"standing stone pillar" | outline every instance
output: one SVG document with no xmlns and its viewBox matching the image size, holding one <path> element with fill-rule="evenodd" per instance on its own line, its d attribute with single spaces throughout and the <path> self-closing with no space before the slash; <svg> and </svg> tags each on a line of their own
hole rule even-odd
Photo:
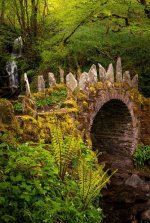
<svg viewBox="0 0 150 223">
<path fill-rule="evenodd" d="M 49 87 L 53 88 L 54 87 L 56 86 L 56 80 L 53 73 L 48 73 Z"/>
<path fill-rule="evenodd" d="M 116 67 L 116 81 L 118 82 L 122 82 L 122 68 L 121 61 L 121 57 L 118 57 Z"/>
<path fill-rule="evenodd" d="M 108 81 L 112 83 L 114 83 L 114 70 L 112 62 L 111 65 L 110 63 L 106 74 L 107 80 Z"/>
<path fill-rule="evenodd" d="M 45 92 L 45 82 L 43 76 L 44 75 L 39 75 L 38 78 L 38 91 L 41 92 Z"/>
<path fill-rule="evenodd" d="M 80 77 L 79 82 L 79 89 L 84 92 L 85 90 L 87 92 L 89 89 L 89 82 L 90 84 L 89 74 L 85 72 L 83 72 Z"/>
<path fill-rule="evenodd" d="M 60 83 L 64 84 L 65 82 L 64 74 L 64 70 L 60 68 L 59 67 L 60 77 Z"/>
<path fill-rule="evenodd" d="M 101 82 L 104 82 L 106 79 L 106 71 L 104 67 L 102 65 L 98 63 L 99 69 L 99 77 Z"/>
<path fill-rule="evenodd" d="M 133 77 L 132 82 L 132 87 L 138 89 L 138 74 L 137 74 Z"/>
<path fill-rule="evenodd" d="M 77 81 L 72 73 L 69 73 L 66 77 L 66 85 L 69 91 L 68 93 L 73 93 L 77 87 L 78 86 L 78 82 Z"/>
<path fill-rule="evenodd" d="M 30 97 L 31 95 L 30 87 L 27 75 L 28 74 L 24 73 L 24 78 L 26 89 L 26 96 Z"/>
<path fill-rule="evenodd" d="M 89 78 L 90 84 L 94 84 L 93 85 L 97 84 L 97 74 L 96 65 L 93 64 L 90 69 L 88 75 L 89 73 Z"/>
<path fill-rule="evenodd" d="M 127 85 L 131 87 L 131 79 L 129 71 L 125 71 L 123 75 L 123 81 L 125 84 L 129 84 Z"/>
</svg>

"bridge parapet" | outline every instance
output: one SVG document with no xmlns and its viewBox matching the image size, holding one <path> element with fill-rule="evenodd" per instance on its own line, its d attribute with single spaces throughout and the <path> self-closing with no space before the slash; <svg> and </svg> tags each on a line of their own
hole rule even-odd
<svg viewBox="0 0 150 223">
<path fill-rule="evenodd" d="M 73 98 L 76 102 L 79 109 L 77 118 L 79 122 L 79 130 L 85 130 L 86 135 L 90 133 L 95 119 L 100 110 L 109 103 L 110 107 L 109 110 L 116 109 L 116 114 L 115 118 L 117 123 L 117 110 L 121 110 L 121 109 L 125 111 L 124 106 L 126 107 L 127 111 L 125 117 L 130 116 L 131 118 L 130 126 L 133 133 L 133 142 L 131 148 L 132 153 L 139 142 L 141 142 L 141 134 L 150 134 L 150 129 L 145 133 L 143 126 L 141 129 L 141 115 L 142 117 L 141 108 L 145 102 L 145 98 L 139 93 L 138 88 L 138 77 L 137 73 L 131 80 L 131 77 L 129 71 L 122 72 L 121 59 L 120 56 L 117 60 L 115 72 L 112 64 L 109 65 L 107 70 L 100 64 L 98 64 L 98 73 L 96 67 L 93 63 L 88 73 L 84 71 L 77 79 L 75 74 L 70 73 L 66 75 L 66 82 L 64 76 L 64 71 L 60 68 L 60 79 L 61 83 L 66 85 L 68 92 L 68 98 Z M 49 87 L 55 88 L 56 84 L 55 76 L 51 73 L 49 73 Z M 38 90 L 45 93 L 45 86 L 43 78 L 38 78 Z M 119 115 L 122 120 L 120 123 L 124 122 L 120 111 Z M 143 118 L 142 126 L 145 122 Z M 113 110 L 113 116 L 115 113 Z M 111 116 L 111 113 L 108 114 Z"/>
</svg>

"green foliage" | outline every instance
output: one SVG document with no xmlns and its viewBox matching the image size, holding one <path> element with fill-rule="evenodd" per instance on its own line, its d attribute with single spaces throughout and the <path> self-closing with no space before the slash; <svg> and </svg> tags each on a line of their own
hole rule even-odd
<svg viewBox="0 0 150 223">
<path fill-rule="evenodd" d="M 14 110 L 17 112 L 21 113 L 22 111 L 22 103 L 20 102 L 18 102 L 14 104 Z"/>
<path fill-rule="evenodd" d="M 67 136 L 63 136 L 61 131 L 60 126 L 54 126 L 54 121 L 51 127 L 55 128 L 51 131 L 52 137 L 52 145 L 50 145 L 27 143 L 20 145 L 8 145 L 4 143 L 0 145 L 0 203 L 1 209 L 0 222 L 5 223 L 9 222 L 13 223 L 40 223 L 44 222 L 51 223 L 65 222 L 74 223 L 100 223 L 103 219 L 102 211 L 99 206 L 99 202 L 94 202 L 98 199 L 100 190 L 106 183 L 109 179 L 103 171 L 103 166 L 99 167 L 97 165 L 97 159 L 93 152 L 85 145 L 83 143 L 79 136 L 72 134 Z M 81 177 L 83 173 L 81 165 L 83 159 L 87 162 L 86 166 L 84 162 L 84 168 L 88 177 L 85 178 Z M 83 180 L 86 193 L 82 194 L 83 186 L 82 178 Z M 89 179 L 89 172 L 93 180 Z M 94 182 L 94 186 L 90 184 Z M 86 195 L 88 199 L 84 199 Z"/>
<path fill-rule="evenodd" d="M 55 90 L 49 95 L 47 95 L 43 98 L 38 99 L 36 100 L 36 104 L 38 108 L 41 108 L 45 106 L 57 105 L 62 103 L 65 100 L 67 92 L 66 94 L 66 90 Z"/>
<path fill-rule="evenodd" d="M 0 158 L 0 195 L 1 209 L 0 222 L 41 222 L 44 214 L 45 222 L 54 222 L 48 219 L 50 215 L 55 215 L 57 210 L 57 206 L 55 202 L 55 197 L 57 197 L 57 193 L 60 193 L 59 189 L 56 185 L 58 184 L 57 175 L 57 169 L 55 166 L 54 160 L 50 153 L 39 145 L 35 147 L 31 146 L 28 144 L 24 144 L 20 146 L 9 146 L 1 143 Z M 48 208 L 51 207 L 51 210 Z M 59 208 L 59 202 L 58 205 Z"/>
<path fill-rule="evenodd" d="M 103 165 L 92 165 L 87 162 L 86 163 L 86 159 L 81 159 L 78 168 L 79 179 L 80 195 L 82 199 L 83 205 L 83 209 L 87 209 L 85 208 L 99 195 L 102 188 L 106 186 L 106 184 L 109 180 L 109 177 L 107 176 L 107 172 L 103 172 Z"/>
<path fill-rule="evenodd" d="M 39 73 L 44 75 L 50 71 L 54 72 L 57 76 L 59 67 L 64 69 L 66 73 L 70 71 L 84 70 L 88 70 L 91 64 L 101 62 L 105 67 L 111 62 L 115 62 L 117 57 L 121 56 L 123 60 L 123 70 L 131 70 L 131 77 L 137 72 L 140 76 L 140 89 L 145 96 L 150 97 L 149 57 L 150 53 L 149 40 L 150 34 L 149 30 L 150 24 L 150 1 L 124 0 L 125 1 L 117 0 L 90 0 L 61 0 L 27 1 L 11 0 L 6 1 L 2 0 L 3 4 L 0 5 L 2 12 L 2 21 L 8 28 L 9 32 L 3 32 L 1 44 L 1 66 L 4 74 L 4 69 L 8 56 L 11 52 L 10 47 L 13 43 L 13 36 L 22 35 L 24 43 L 24 57 L 19 66 L 21 73 L 29 71 L 29 81 L 34 83 L 35 77 Z"/>
<path fill-rule="evenodd" d="M 58 166 L 59 172 L 59 176 L 62 181 L 63 181 L 65 176 L 68 171 L 70 165 L 73 159 L 77 158 L 77 156 L 80 152 L 81 137 L 78 136 L 78 134 L 75 138 L 75 132 L 72 132 L 72 134 L 68 136 L 64 136 L 60 126 L 60 124 L 56 118 L 53 120 L 53 124 L 51 124 L 51 132 L 53 151 L 56 162 Z"/>
<path fill-rule="evenodd" d="M 150 145 L 146 146 L 142 144 L 140 145 L 139 145 L 137 149 L 135 151 L 133 155 L 133 158 L 136 166 L 138 167 L 142 167 L 150 162 Z"/>
</svg>

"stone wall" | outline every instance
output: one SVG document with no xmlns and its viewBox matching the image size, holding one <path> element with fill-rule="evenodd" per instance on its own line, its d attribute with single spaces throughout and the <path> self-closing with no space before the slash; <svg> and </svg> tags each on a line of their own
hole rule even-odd
<svg viewBox="0 0 150 223">
<path fill-rule="evenodd" d="M 93 148 L 98 149 L 102 152 L 112 154 L 119 153 L 121 157 L 122 156 L 129 156 L 131 153 L 132 144 L 134 135 L 133 136 L 132 118 L 125 104 L 118 100 L 113 99 L 108 102 L 104 104 L 97 114 L 93 122 L 92 129 L 91 127 L 91 132 L 93 144 Z"/>
<path fill-rule="evenodd" d="M 140 139 L 141 137 L 141 143 L 143 143 L 145 145 L 150 145 L 150 99 L 144 99 L 144 100 L 141 106 L 141 116 L 140 120 L 141 128 L 141 134 Z"/>
</svg>

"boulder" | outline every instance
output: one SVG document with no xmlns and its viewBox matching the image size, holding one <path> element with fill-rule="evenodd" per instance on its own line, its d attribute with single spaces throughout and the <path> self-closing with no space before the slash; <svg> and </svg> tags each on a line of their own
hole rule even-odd
<svg viewBox="0 0 150 223">
<path fill-rule="evenodd" d="M 138 175 L 134 174 L 132 174 L 131 177 L 128 178 L 125 182 L 125 184 L 134 188 L 138 188 L 137 187 L 142 185 L 143 183 L 143 182 Z"/>
</svg>

